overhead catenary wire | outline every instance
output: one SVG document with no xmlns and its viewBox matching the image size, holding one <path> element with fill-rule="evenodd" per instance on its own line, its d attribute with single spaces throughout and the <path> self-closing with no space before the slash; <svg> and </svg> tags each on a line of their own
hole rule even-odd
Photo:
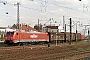
<svg viewBox="0 0 90 60">
<path fill-rule="evenodd" d="M 87 14 L 89 13 L 83 12 L 82 12 L 78 10 L 68 7 L 57 4 L 50 2 L 39 0 L 38 1 L 44 2 L 49 4 L 53 4 L 53 5 L 57 6 L 68 9 L 76 11 Z M 29 7 L 26 7 L 21 5 L 19 6 L 27 9 L 31 9 L 39 12 L 42 10 L 38 9 Z M 60 15 L 61 15 L 61 14 L 49 12 L 50 11 L 44 11 L 51 14 Z M 15 4 L 13 4 L 6 2 L 6 4 L 13 5 L 15 6 Z M 71 18 L 81 19 L 83 19 L 78 17 L 73 17 Z M 65 16 L 70 17 L 69 15 L 65 15 Z M 62 15 L 63 17 L 63 14 Z"/>
<path fill-rule="evenodd" d="M 56 6 L 57 6 L 68 9 L 76 11 L 80 13 L 88 14 L 88 11 L 87 13 L 76 9 L 65 6 L 57 4 L 50 2 L 41 0 L 37 0 L 43 2 L 44 2 L 48 4 L 52 4 Z M 72 17 L 73 18 L 84 20 L 88 18 L 83 18 L 85 19 L 78 17 Z M 49 12 L 45 11 L 48 13 L 53 14 L 60 15 L 62 14 L 60 14 Z M 65 16 L 70 17 L 69 15 L 64 15 Z M 88 19 L 90 19 L 89 17 Z M 34 1 L 35 0 L 33 0 L 33 1 Z M 63 15 L 62 15 L 62 16 L 63 16 Z"/>
<path fill-rule="evenodd" d="M 70 9 L 73 10 L 80 12 L 82 11 L 76 10 L 72 8 L 63 6 L 53 3 L 45 1 L 39 0 L 40 1 L 51 4 L 64 8 Z M 38 10 L 40 13 L 40 10 L 38 9 L 33 8 L 29 7 L 21 6 L 21 7 L 29 9 Z M 6 2 L 6 4 L 13 5 L 15 6 L 15 4 L 13 4 Z M 55 14 L 57 13 L 48 12 L 48 13 Z M 81 12 L 83 13 L 84 13 L 86 12 Z M 61 14 L 56 14 L 59 15 Z M 67 17 L 68 17 L 68 16 L 67 15 Z"/>
<path fill-rule="evenodd" d="M 21 6 L 20 7 L 28 9 L 33 10 L 40 12 L 42 10 L 29 7 Z M 46 12 L 46 13 L 51 14 L 58 15 L 58 16 L 62 15 L 63 16 L 63 14 L 55 13 L 47 11 Z M 83 18 L 77 17 L 71 17 L 74 18 L 82 20 L 84 20 L 88 18 Z M 69 17 L 71 16 L 68 15 L 64 15 L 64 16 Z M 89 20 L 90 19 L 88 19 L 88 20 Z"/>
<path fill-rule="evenodd" d="M 82 12 L 83 11 L 77 10 L 73 8 L 70 8 L 71 7 L 63 6 L 63 5 L 55 4 L 56 3 L 48 2 L 49 1 L 37 0 L 42 2 L 44 2 L 49 4 L 52 4 L 59 7 L 62 7 L 62 8 L 70 9 L 71 10 L 77 11 L 81 13 L 89 14 L 85 12 Z M 15 4 L 8 3 L 6 0 L 4 3 L 6 4 L 13 5 L 15 6 Z M 39 10 L 39 9 L 30 8 L 30 7 L 24 7 L 24 8 L 33 9 L 33 10 Z M 32 0 L 33 2 L 34 0 Z M 3 3 L 3 2 L 2 2 Z M 23 6 L 22 6 L 23 7 Z"/>
<path fill-rule="evenodd" d="M 76 11 L 82 13 L 89 14 L 87 13 L 82 11 L 72 8 L 65 6 L 57 4 L 51 2 L 40 0 L 37 1 L 45 2 L 45 3 L 54 5 L 59 7 L 68 9 Z"/>
<path fill-rule="evenodd" d="M 81 11 L 78 10 L 75 10 L 76 9 L 70 8 L 70 7 L 66 7 L 58 4 L 59 4 L 51 3 L 52 2 L 42 1 L 42 0 L 38 0 L 38 1 L 42 1 L 42 2 L 48 3 L 48 4 L 52 4 L 56 6 L 58 6 L 63 8 L 70 9 L 70 10 L 78 11 L 78 12 L 81 12 Z M 24 8 L 32 10 L 31 9 L 40 12 L 41 10 L 36 8 L 31 8 L 31 7 L 25 7 L 26 6 L 20 5 L 20 7 L 23 7 Z M 63 16 L 63 14 L 55 13 L 49 11 L 45 11 L 45 13 L 48 13 L 48 14 L 58 15 L 59 17 L 61 15 Z M 72 18 L 81 19 L 81 20 L 84 20 L 88 18 L 80 18 L 80 17 L 76 17 L 74 16 Z M 15 4 L 12 4 L 7 2 L 7 4 L 9 4 L 9 5 L 14 5 L 15 6 Z M 66 16 L 66 17 L 70 17 L 69 15 L 64 15 L 64 16 Z M 86 12 L 82 12 L 82 13 L 86 13 L 87 14 Z M 88 19 L 89 19 L 89 18 Z"/>
</svg>

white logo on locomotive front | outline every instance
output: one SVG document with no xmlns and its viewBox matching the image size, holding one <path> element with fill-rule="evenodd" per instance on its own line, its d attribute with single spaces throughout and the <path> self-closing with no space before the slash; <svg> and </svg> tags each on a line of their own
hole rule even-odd
<svg viewBox="0 0 90 60">
<path fill-rule="evenodd" d="M 31 37 L 29 38 L 37 38 L 38 36 L 34 34 L 29 36 Z"/>
</svg>

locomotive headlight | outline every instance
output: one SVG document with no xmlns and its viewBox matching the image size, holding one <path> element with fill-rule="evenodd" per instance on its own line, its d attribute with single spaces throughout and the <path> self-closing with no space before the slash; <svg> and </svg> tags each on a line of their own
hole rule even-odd
<svg viewBox="0 0 90 60">
<path fill-rule="evenodd" d="M 13 38 L 14 37 L 11 37 L 11 41 Z"/>
<path fill-rule="evenodd" d="M 7 37 L 5 37 L 5 40 L 7 40 Z"/>
</svg>

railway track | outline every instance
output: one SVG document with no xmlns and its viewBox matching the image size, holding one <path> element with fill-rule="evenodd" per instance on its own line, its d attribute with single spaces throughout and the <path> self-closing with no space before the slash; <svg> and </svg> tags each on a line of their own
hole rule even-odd
<svg viewBox="0 0 90 60">
<path fill-rule="evenodd" d="M 86 57 L 86 58 L 89 57 L 90 57 L 90 52 L 86 51 L 87 52 L 83 51 L 83 52 L 78 51 L 76 52 L 75 50 L 74 52 L 64 53 L 53 54 L 40 57 L 34 58 L 32 59 L 34 60 L 38 59 L 36 60 L 77 60 L 82 59 Z"/>
<path fill-rule="evenodd" d="M 18 59 L 29 60 L 56 60 L 60 59 L 58 60 L 62 59 L 66 60 L 64 59 L 70 59 L 68 60 L 73 59 L 77 59 L 75 58 L 79 59 L 80 57 L 80 59 L 86 57 L 90 57 L 90 51 L 73 51 L 73 48 L 70 48 L 64 49 L 60 47 L 53 47 L 51 48 L 42 48 L 44 49 L 40 48 L 36 48 L 32 49 L 28 48 L 22 49 L 10 49 L 6 50 L 2 51 L 4 50 L 0 51 L 0 59 L 2 59 L 2 60 L 6 58 L 7 59 L 9 60 L 16 59 L 14 60 Z"/>
<path fill-rule="evenodd" d="M 51 45 L 50 49 L 49 47 L 48 49 L 47 45 L 39 45 L 25 46 L 14 46 L 4 47 L 0 47 L 0 60 L 80 60 L 81 59 L 90 57 L 90 50 L 82 50 L 78 51 L 77 49 L 78 47 L 83 48 L 84 48 L 88 47 L 86 48 L 90 47 L 90 46 L 89 42 L 87 45 L 86 43 L 83 47 L 82 43 L 81 45 L 73 46 L 66 46 L 68 45 L 64 46 L 58 45 L 60 46 Z"/>
</svg>

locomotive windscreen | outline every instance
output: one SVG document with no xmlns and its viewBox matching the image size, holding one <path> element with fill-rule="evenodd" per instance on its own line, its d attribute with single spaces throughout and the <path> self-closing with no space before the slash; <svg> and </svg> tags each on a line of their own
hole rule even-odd
<svg viewBox="0 0 90 60">
<path fill-rule="evenodd" d="M 15 33 L 13 32 L 8 32 L 7 31 L 6 36 L 11 36 Z"/>
</svg>

